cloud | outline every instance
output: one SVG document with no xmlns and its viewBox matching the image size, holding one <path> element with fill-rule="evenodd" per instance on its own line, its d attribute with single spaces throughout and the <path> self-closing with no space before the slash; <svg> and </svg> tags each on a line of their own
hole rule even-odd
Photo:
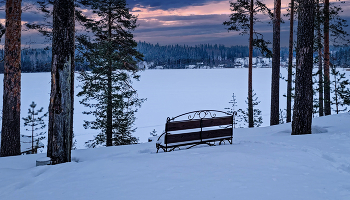
<svg viewBox="0 0 350 200">
<path fill-rule="evenodd" d="M 175 9 L 190 6 L 201 6 L 210 3 L 221 2 L 224 0 L 127 0 L 127 3 L 131 8 L 136 7 L 149 8 L 150 10 L 159 9 L 164 10 Z"/>
<path fill-rule="evenodd" d="M 228 32 L 226 27 L 221 24 L 225 21 L 228 21 L 231 13 L 229 4 L 229 0 L 126 0 L 133 13 L 138 16 L 138 21 L 139 27 L 133 32 L 135 36 L 135 40 L 139 40 L 154 43 L 160 43 L 161 45 L 170 44 L 181 44 L 194 45 L 204 43 L 214 43 L 223 44 L 227 46 L 236 45 L 248 45 L 248 36 L 241 36 L 236 32 Z M 43 16 L 37 13 L 33 13 L 36 9 L 24 12 L 21 19 L 26 22 L 43 22 Z M 255 25 L 255 29 L 264 34 L 264 38 L 272 41 L 272 26 L 266 23 Z M 289 20 L 285 16 L 285 23 L 281 25 L 281 46 L 287 46 L 289 33 Z M 27 32 L 22 34 L 23 38 L 21 42 L 28 43 L 35 41 L 39 44 L 43 40 L 39 33 L 31 32 Z M 344 12 L 340 15 L 350 21 L 350 7 L 346 5 L 342 4 Z M 273 0 L 266 0 L 264 1 L 272 10 L 273 6 Z M 0 21 L 5 18 L 5 13 L 0 11 Z M 269 20 L 265 15 L 261 20 L 265 22 Z M 288 6 L 288 1 L 281 5 L 284 8 Z M 85 9 L 87 15 L 92 15 L 92 13 Z M 295 36 L 296 32 L 297 22 L 295 22 Z M 350 33 L 350 27 L 345 29 Z M 287 12 L 283 9 L 283 13 Z"/>
</svg>

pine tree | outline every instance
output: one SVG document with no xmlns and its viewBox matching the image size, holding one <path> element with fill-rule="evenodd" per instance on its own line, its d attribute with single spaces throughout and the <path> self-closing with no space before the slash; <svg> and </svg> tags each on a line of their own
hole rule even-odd
<svg viewBox="0 0 350 200">
<path fill-rule="evenodd" d="M 87 29 L 92 32 L 93 37 L 82 35 L 77 38 L 79 43 L 78 48 L 81 55 L 81 59 L 89 64 L 90 72 L 82 72 L 78 78 L 82 83 L 82 90 L 78 94 L 79 97 L 85 97 L 79 102 L 94 110 L 82 112 L 85 114 L 95 116 L 95 121 L 85 121 L 84 127 L 94 129 L 101 130 L 94 140 L 87 141 L 87 147 L 93 147 L 103 144 L 107 146 L 131 144 L 135 143 L 139 140 L 131 135 L 135 130 L 132 126 L 135 119 L 135 113 L 145 99 L 139 99 L 135 90 L 132 86 L 132 79 L 138 80 L 137 69 L 136 62 L 142 59 L 142 55 L 136 49 L 137 44 L 133 39 L 133 34 L 130 32 L 136 28 L 136 16 L 130 14 L 129 10 L 126 6 L 125 0 L 92 0 L 90 1 L 81 1 L 82 4 L 92 9 L 93 13 L 100 17 L 97 19 L 90 19 L 81 14 L 80 18 Z"/>
<path fill-rule="evenodd" d="M 6 30 L 4 26 L 1 24 L 0 25 L 0 42 L 2 37 L 5 33 L 5 29 Z"/>
<path fill-rule="evenodd" d="M 236 128 L 237 123 L 236 119 L 237 113 L 236 109 L 237 103 L 236 98 L 234 93 L 233 92 L 232 99 L 227 103 L 231 104 L 231 107 L 224 108 L 228 114 L 233 115 L 233 119 L 234 121 L 233 123 L 234 127 L 232 128 Z"/>
<path fill-rule="evenodd" d="M 309 16 L 314 16 L 314 0 L 299 0 L 298 17 L 298 22 L 297 45 L 297 50 L 296 48 L 297 56 L 296 74 L 295 85 L 295 95 L 293 115 L 292 128 L 292 135 L 311 134 L 312 115 L 313 109 L 313 95 L 312 80 L 313 58 L 314 22 L 314 18 Z"/>
<path fill-rule="evenodd" d="M 249 128 L 249 120 L 250 120 L 249 116 L 249 112 L 248 107 L 246 110 L 240 109 L 239 108 L 237 112 L 238 118 L 237 122 L 243 122 L 244 127 L 245 126 L 248 125 Z M 252 115 L 253 121 L 253 126 L 255 127 L 259 127 L 261 126 L 263 122 L 262 113 L 260 109 L 254 108 L 253 111 L 253 117 Z M 256 97 L 256 93 L 253 93 L 252 100 L 253 106 L 255 106 L 259 105 L 260 101 L 258 101 L 258 97 Z M 246 103 L 247 105 L 248 103 L 248 97 Z"/>
<path fill-rule="evenodd" d="M 71 161 L 71 154 L 73 131 L 73 119 L 74 97 L 74 90 L 75 48 L 75 27 L 74 12 L 75 14 L 74 0 L 55 0 L 53 6 L 52 54 L 51 81 L 51 88 L 49 110 L 48 141 L 48 145 L 47 156 L 50 157 L 53 163 L 57 164 Z"/>
<path fill-rule="evenodd" d="M 321 91 L 320 84 L 322 88 L 323 82 L 321 85 L 320 83 L 320 79 L 319 75 L 320 71 L 319 69 L 317 72 L 313 74 L 313 109 L 313 117 L 320 116 L 324 116 L 322 115 L 321 115 L 320 110 L 322 110 L 322 106 L 323 102 L 322 100 L 323 96 L 321 97 L 320 98 L 320 93 L 324 92 L 323 91 L 322 89 Z M 315 61 L 316 62 L 318 62 L 317 58 Z M 318 115 L 315 114 L 319 113 L 318 114 Z M 317 37 L 316 40 L 317 42 Z"/>
<path fill-rule="evenodd" d="M 343 112 L 347 111 L 347 106 L 350 105 L 349 99 L 350 95 L 350 91 L 349 87 L 350 81 L 345 77 L 345 73 L 340 73 L 333 65 L 331 69 L 331 74 L 334 78 L 331 82 L 331 92 L 333 92 L 334 96 L 332 97 L 333 101 L 332 100 L 331 105 L 335 105 L 335 109 L 333 109 L 336 113 Z"/>
<path fill-rule="evenodd" d="M 324 3 L 324 109 L 325 115 L 331 115 L 331 107 L 330 88 L 330 61 L 329 42 L 329 21 L 330 17 L 329 6 L 329 0 L 325 0 Z"/>
<path fill-rule="evenodd" d="M 46 132 L 39 132 L 38 134 L 38 131 L 42 131 L 46 126 L 46 124 L 44 120 L 45 117 L 47 117 L 48 112 L 44 113 L 43 115 L 39 116 L 43 111 L 43 107 L 35 111 L 36 105 L 34 102 L 32 102 L 29 109 L 28 110 L 28 116 L 24 118 L 22 118 L 24 121 L 24 127 L 29 126 L 30 128 L 29 130 L 27 127 L 26 131 L 30 131 L 31 132 L 32 142 L 31 140 L 32 145 L 31 152 L 33 153 L 37 153 L 37 149 L 40 148 L 39 144 L 41 140 L 45 139 L 45 136 Z"/>
<path fill-rule="evenodd" d="M 273 26 L 273 48 L 272 67 L 272 71 L 271 92 L 271 102 L 270 109 L 271 107 L 270 118 L 270 125 L 274 125 L 279 124 L 279 91 L 280 81 L 279 83 L 280 75 L 280 33 L 281 11 L 281 0 L 274 0 L 274 5 Z"/>
<path fill-rule="evenodd" d="M 6 0 L 6 20 L 5 43 L 4 72 L 4 76 L 3 113 L 2 120 L 1 143 L 1 147 L 0 156 L 12 156 L 21 154 L 20 143 L 20 127 L 21 85 L 21 12 L 21 0 Z"/>
<path fill-rule="evenodd" d="M 284 124 L 285 123 L 286 115 L 286 110 L 284 110 L 280 109 L 279 114 L 279 124 Z"/>
<path fill-rule="evenodd" d="M 321 6 L 319 0 L 317 0 L 316 3 L 316 14 L 315 18 L 316 36 L 315 46 L 317 50 L 318 54 L 317 60 L 318 62 L 318 73 L 317 71 L 318 77 L 318 100 L 317 107 L 318 105 L 319 116 L 323 116 L 324 115 L 323 96 L 323 68 L 322 57 L 323 59 L 322 50 L 323 47 L 322 42 L 322 38 L 321 29 L 322 19 Z"/>
<path fill-rule="evenodd" d="M 233 12 L 230 16 L 230 21 L 226 21 L 222 24 L 230 27 L 227 29 L 230 31 L 238 31 L 242 35 L 248 34 L 249 30 L 249 60 L 248 83 L 248 105 L 249 127 L 254 127 L 253 110 L 253 100 L 252 77 L 252 64 L 253 50 L 253 46 L 257 47 L 260 51 L 268 57 L 271 57 L 272 55 L 271 51 L 266 47 L 271 42 L 267 42 L 263 39 L 263 35 L 259 33 L 254 30 L 254 24 L 259 20 L 253 16 L 259 13 L 268 14 L 271 18 L 272 14 L 269 8 L 259 0 L 254 1 L 254 0 L 249 1 L 245 0 L 237 0 L 237 2 L 230 2 L 231 11 Z M 255 39 L 253 35 L 257 36 Z"/>
<path fill-rule="evenodd" d="M 293 55 L 293 43 L 294 21 L 294 0 L 291 0 L 290 9 L 290 25 L 289 44 L 289 55 L 288 70 L 287 89 L 287 99 L 286 122 L 291 122 L 292 104 L 292 77 L 293 69 L 292 71 L 293 65 L 292 67 Z"/>
<path fill-rule="evenodd" d="M 349 44 L 348 34 L 345 27 L 347 27 L 346 20 L 340 17 L 339 15 L 342 11 L 342 7 L 333 2 L 334 5 L 330 6 L 329 2 L 325 2 L 323 8 L 321 3 L 317 0 L 316 2 L 315 21 L 315 25 L 316 29 L 315 34 L 315 51 L 319 52 L 316 60 L 318 64 L 318 90 L 318 95 L 316 107 L 319 113 L 319 116 L 323 116 L 327 111 L 327 115 L 331 113 L 330 108 L 331 103 L 330 100 L 330 94 L 331 92 L 329 74 L 329 66 L 336 64 L 330 62 L 329 43 L 330 38 L 329 35 L 330 35 L 332 39 L 333 45 L 344 44 Z M 325 66 L 323 67 L 323 62 Z M 324 51 L 324 56 L 323 53 L 323 49 Z"/>
</svg>

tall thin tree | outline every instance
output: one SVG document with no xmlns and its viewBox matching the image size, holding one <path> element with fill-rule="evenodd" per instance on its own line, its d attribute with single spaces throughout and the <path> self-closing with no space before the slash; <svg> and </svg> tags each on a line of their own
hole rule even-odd
<svg viewBox="0 0 350 200">
<path fill-rule="evenodd" d="M 291 101 L 292 97 L 292 87 L 293 61 L 293 47 L 294 39 L 293 41 L 294 31 L 294 0 L 291 0 L 290 9 L 290 25 L 289 44 L 289 52 L 288 71 L 287 90 L 287 117 L 286 122 L 291 122 L 291 115 L 292 105 Z"/>
<path fill-rule="evenodd" d="M 5 43 L 4 85 L 3 102 L 2 133 L 1 131 L 1 156 L 8 156 L 19 155 L 21 154 L 20 143 L 20 112 L 21 100 L 20 102 L 21 94 L 21 11 L 21 0 L 6 0 L 6 20 Z"/>
<path fill-rule="evenodd" d="M 237 0 L 237 2 L 230 2 L 231 11 L 234 13 L 230 15 L 230 21 L 226 21 L 222 24 L 229 26 L 228 30 L 239 31 L 243 31 L 239 34 L 243 35 L 248 34 L 249 30 L 249 52 L 248 89 L 248 109 L 249 127 L 254 127 L 254 121 L 253 100 L 252 77 L 252 69 L 253 47 L 255 46 L 264 54 L 268 57 L 271 57 L 272 53 L 266 46 L 271 42 L 267 42 L 263 39 L 263 35 L 259 33 L 254 30 L 254 23 L 258 21 L 258 17 L 253 17 L 259 13 L 268 14 L 271 18 L 272 14 L 271 11 L 263 3 L 258 0 L 254 1 L 255 0 L 246 1 L 248 0 Z M 255 34 L 256 38 L 253 38 Z"/>
<path fill-rule="evenodd" d="M 250 3 L 249 16 L 250 14 L 249 20 L 250 24 L 249 43 L 249 61 L 248 88 L 248 107 L 249 127 L 254 127 L 253 107 L 253 98 L 252 79 L 252 67 L 253 47 L 253 41 L 254 19 L 254 0 L 251 0 Z"/>
<path fill-rule="evenodd" d="M 314 15 L 314 0 L 299 0 L 298 17 L 297 47 L 297 62 L 296 69 L 295 92 L 295 97 L 293 114 L 292 129 L 292 135 L 311 134 L 311 129 L 313 109 L 313 96 L 312 79 L 313 57 L 314 29 L 314 17 L 309 17 Z"/>
<path fill-rule="evenodd" d="M 324 5 L 324 109 L 325 115 L 330 115 L 331 113 L 331 107 L 330 88 L 330 62 L 329 43 L 329 14 L 330 16 L 329 7 L 329 0 L 325 0 Z"/>
<path fill-rule="evenodd" d="M 321 17 L 320 3 L 319 0 L 317 0 L 316 3 L 316 23 L 315 23 L 317 31 L 316 36 L 317 37 L 316 42 L 317 43 L 316 46 L 318 54 L 318 74 L 319 78 L 318 83 L 319 100 L 318 101 L 319 112 L 319 116 L 323 116 L 324 112 L 323 105 L 323 61 L 322 47 L 323 48 L 322 42 L 321 25 L 322 20 Z"/>
<path fill-rule="evenodd" d="M 74 0 L 55 0 L 53 6 L 53 21 L 52 54 L 51 88 L 49 111 L 48 142 L 48 147 L 47 156 L 51 158 L 55 164 L 71 161 L 71 151 L 73 131 L 74 80 L 74 61 L 75 47 L 74 43 L 75 31 L 75 24 L 74 15 L 75 11 Z"/>
<path fill-rule="evenodd" d="M 273 48 L 272 67 L 272 71 L 271 92 L 271 104 L 270 121 L 270 125 L 274 125 L 279 124 L 279 93 L 280 65 L 280 33 L 281 11 L 281 0 L 274 0 L 274 5 L 273 26 Z"/>
</svg>

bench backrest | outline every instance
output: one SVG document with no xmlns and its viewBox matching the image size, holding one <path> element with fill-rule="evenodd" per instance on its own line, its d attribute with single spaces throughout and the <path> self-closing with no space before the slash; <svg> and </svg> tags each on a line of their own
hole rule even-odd
<svg viewBox="0 0 350 200">
<path fill-rule="evenodd" d="M 226 137 L 232 137 L 232 132 L 233 116 L 227 116 L 223 117 L 208 118 L 191 120 L 166 122 L 165 132 L 166 130 L 165 140 L 165 144 L 184 142 L 199 140 L 201 141 L 215 138 Z M 169 134 L 169 132 L 174 131 L 178 131 L 190 129 L 197 129 L 200 128 L 200 131 L 193 132 L 189 131 L 188 133 L 173 134 Z M 203 131 L 202 128 L 218 126 L 222 126 L 223 125 L 231 126 L 231 128 L 224 128 L 212 130 Z"/>
</svg>

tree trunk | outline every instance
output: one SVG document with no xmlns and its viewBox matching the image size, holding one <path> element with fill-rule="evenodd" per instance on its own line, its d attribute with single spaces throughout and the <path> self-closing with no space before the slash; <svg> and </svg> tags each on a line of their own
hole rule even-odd
<svg viewBox="0 0 350 200">
<path fill-rule="evenodd" d="M 108 62 L 107 87 L 107 118 L 106 137 L 106 146 L 112 146 L 112 122 L 113 124 L 112 118 L 113 110 L 112 112 L 113 107 L 112 96 L 112 64 L 110 59 Z M 111 41 L 112 35 L 112 23 L 111 14 L 112 16 L 111 9 L 108 14 L 108 36 L 109 41 Z M 113 53 L 108 50 L 108 53 L 111 55 Z M 109 56 L 109 57 L 110 58 L 112 56 Z"/>
<path fill-rule="evenodd" d="M 288 73 L 287 92 L 287 116 L 286 123 L 291 122 L 291 111 L 292 103 L 291 105 L 292 93 L 292 70 L 293 52 L 293 42 L 294 20 L 294 0 L 291 0 L 291 4 L 290 21 L 290 26 L 289 45 L 289 54 Z"/>
<path fill-rule="evenodd" d="M 314 0 L 301 0 L 299 3 L 298 21 L 297 46 L 297 56 L 295 92 L 295 97 L 293 117 L 292 128 L 292 135 L 311 134 L 311 130 L 313 109 L 313 94 L 312 79 L 313 57 L 314 22 L 314 18 L 309 16 L 314 16 Z"/>
<path fill-rule="evenodd" d="M 272 68 L 272 72 L 271 93 L 271 104 L 270 121 L 270 125 L 274 125 L 279 124 L 279 90 L 280 68 L 280 32 L 281 10 L 281 0 L 274 0 L 274 9 L 273 30 L 273 49 Z"/>
<path fill-rule="evenodd" d="M 34 116 L 35 118 L 34 113 L 34 108 L 32 108 L 32 126 L 31 124 L 32 128 L 32 149 L 31 147 L 32 151 L 31 153 L 33 154 L 34 148 Z"/>
<path fill-rule="evenodd" d="M 336 113 L 339 114 L 339 109 L 338 96 L 339 92 L 338 94 L 338 88 L 337 84 L 338 84 L 336 75 L 334 75 L 335 82 L 334 83 L 335 102 L 336 108 Z"/>
<path fill-rule="evenodd" d="M 106 136 L 106 146 L 112 146 L 112 122 L 113 124 L 112 117 L 113 112 L 112 109 L 112 81 L 111 77 L 112 73 L 111 64 L 109 64 L 108 68 L 107 87 L 107 119 Z"/>
<path fill-rule="evenodd" d="M 4 82 L 3 105 L 2 130 L 1 135 L 1 156 L 12 156 L 21 154 L 20 141 L 20 112 L 21 100 L 20 102 L 21 94 L 21 0 L 6 0 L 6 21 L 5 44 Z"/>
<path fill-rule="evenodd" d="M 317 0 L 317 11 L 316 9 L 317 15 L 317 21 L 318 19 L 317 28 L 317 43 L 318 49 L 318 64 L 319 82 L 319 116 L 323 116 L 324 115 L 323 104 L 323 72 L 322 57 L 322 48 L 321 37 L 322 39 L 321 32 L 321 22 L 320 9 L 320 5 L 319 0 Z"/>
<path fill-rule="evenodd" d="M 253 5 L 254 1 L 252 0 L 251 0 L 250 7 L 250 28 L 249 47 L 249 65 L 248 84 L 248 113 L 249 123 L 249 127 L 254 127 L 253 109 L 252 94 L 252 66 L 253 48 Z"/>
<path fill-rule="evenodd" d="M 48 142 L 48 147 L 47 156 L 50 157 L 55 164 L 67 162 L 71 162 L 71 151 L 73 128 L 73 116 L 74 94 L 74 52 L 75 48 L 74 43 L 75 31 L 74 8 L 74 0 L 55 0 L 53 10 L 53 29 L 52 52 L 51 90 L 50 98 L 49 113 Z"/>
<path fill-rule="evenodd" d="M 325 115 L 330 115 L 331 113 L 331 108 L 330 104 L 331 100 L 330 97 L 330 81 L 329 68 L 330 62 L 329 43 L 329 0 L 325 0 L 324 7 L 324 18 L 325 16 L 324 25 L 324 109 Z"/>
</svg>

